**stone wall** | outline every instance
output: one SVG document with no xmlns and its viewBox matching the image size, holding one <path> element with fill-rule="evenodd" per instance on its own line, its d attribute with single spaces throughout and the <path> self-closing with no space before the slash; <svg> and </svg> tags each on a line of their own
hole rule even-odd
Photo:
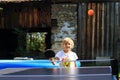
<svg viewBox="0 0 120 80">
<path fill-rule="evenodd" d="M 77 31 L 77 5 L 75 4 L 53 4 L 52 7 L 52 19 L 56 19 L 58 23 L 57 26 L 52 27 L 52 49 L 56 51 L 54 52 L 57 52 L 62 49 L 61 44 L 61 40 L 62 42 L 63 38 L 68 37 L 70 37 L 74 40 L 75 44 L 76 45 Z M 72 50 L 76 51 L 76 47 L 75 45 L 75 48 Z"/>
</svg>

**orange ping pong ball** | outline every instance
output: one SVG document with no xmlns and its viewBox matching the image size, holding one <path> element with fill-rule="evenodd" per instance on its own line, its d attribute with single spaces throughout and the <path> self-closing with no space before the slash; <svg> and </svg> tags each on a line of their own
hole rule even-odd
<svg viewBox="0 0 120 80">
<path fill-rule="evenodd" d="M 93 16 L 94 14 L 94 10 L 93 9 L 89 9 L 88 12 L 88 13 L 89 16 Z"/>
</svg>

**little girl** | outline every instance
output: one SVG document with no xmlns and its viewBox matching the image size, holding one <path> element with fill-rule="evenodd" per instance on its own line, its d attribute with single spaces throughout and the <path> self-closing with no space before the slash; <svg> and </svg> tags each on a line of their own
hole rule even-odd
<svg viewBox="0 0 120 80">
<path fill-rule="evenodd" d="M 63 50 L 59 51 L 55 56 L 55 58 L 59 60 L 60 62 L 61 60 L 60 66 L 63 67 L 76 67 L 76 61 L 78 58 L 78 57 L 75 52 L 72 51 L 73 47 L 74 47 L 74 43 L 72 39 L 68 37 L 67 37 L 63 39 L 62 44 Z"/>
</svg>

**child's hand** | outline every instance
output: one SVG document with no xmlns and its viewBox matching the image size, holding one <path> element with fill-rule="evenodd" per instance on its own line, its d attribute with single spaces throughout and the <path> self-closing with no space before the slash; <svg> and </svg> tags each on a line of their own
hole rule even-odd
<svg viewBox="0 0 120 80">
<path fill-rule="evenodd" d="M 61 60 L 63 61 L 67 61 L 71 60 L 67 57 L 66 57 Z"/>
<path fill-rule="evenodd" d="M 55 63 L 60 59 L 57 57 L 53 57 L 49 59 L 52 63 L 53 65 L 57 64 Z"/>
<path fill-rule="evenodd" d="M 62 61 L 62 65 L 65 67 L 70 67 L 71 64 L 70 59 L 71 58 L 65 57 L 67 58 L 63 58 Z"/>
</svg>

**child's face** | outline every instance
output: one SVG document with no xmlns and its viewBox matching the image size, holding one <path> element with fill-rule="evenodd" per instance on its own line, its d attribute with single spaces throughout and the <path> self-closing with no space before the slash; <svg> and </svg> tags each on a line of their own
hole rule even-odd
<svg viewBox="0 0 120 80">
<path fill-rule="evenodd" d="M 63 45 L 64 50 L 66 51 L 70 51 L 72 48 L 72 44 L 69 42 L 65 42 Z"/>
</svg>

